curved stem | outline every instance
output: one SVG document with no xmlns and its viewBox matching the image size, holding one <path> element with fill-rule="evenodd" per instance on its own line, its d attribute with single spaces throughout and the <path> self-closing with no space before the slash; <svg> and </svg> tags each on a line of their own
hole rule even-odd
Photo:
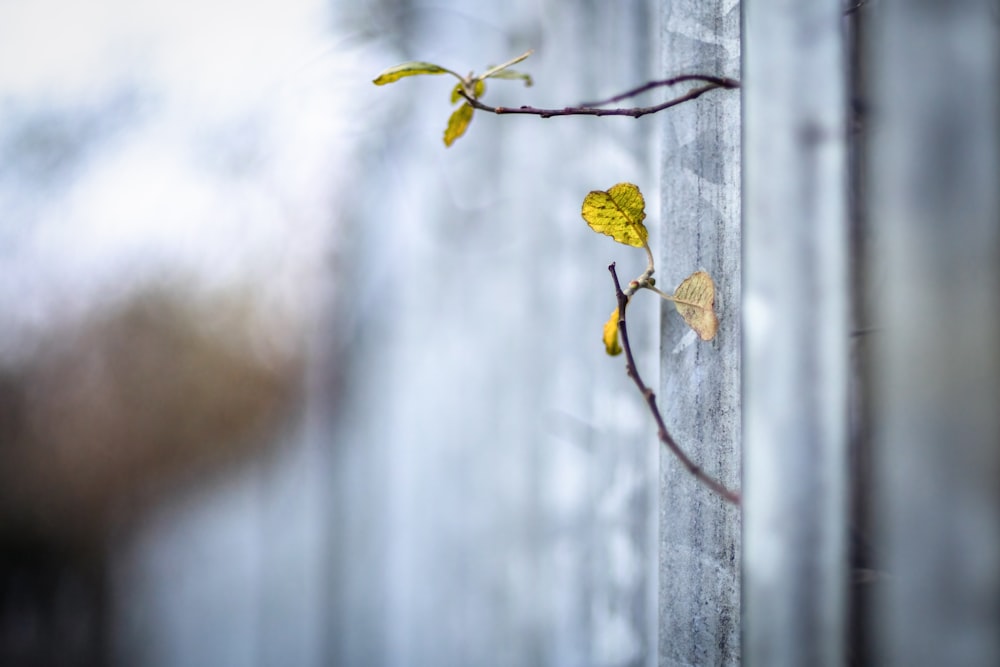
<svg viewBox="0 0 1000 667">
<path fill-rule="evenodd" d="M 663 110 L 697 98 L 706 93 L 716 89 L 738 87 L 739 83 L 728 79 L 735 85 L 723 85 L 719 83 L 713 83 L 693 89 L 684 94 L 657 105 L 642 107 L 609 109 L 586 106 L 565 107 L 561 109 L 552 109 L 538 108 L 529 106 L 511 107 L 490 106 L 467 94 L 463 89 L 458 93 L 472 106 L 476 109 L 500 115 L 511 114 L 536 115 L 545 118 L 560 116 L 582 115 L 597 116 L 626 116 L 637 118 Z"/>
<path fill-rule="evenodd" d="M 625 100 L 657 87 L 671 86 L 690 81 L 699 81 L 713 84 L 718 87 L 731 89 L 740 87 L 740 82 L 734 79 L 712 75 L 690 74 L 685 74 L 661 80 L 652 81 L 609 98 L 598 101 L 580 103 L 579 107 L 597 107 Z"/>
<path fill-rule="evenodd" d="M 648 279 L 653 275 L 654 271 L 654 260 L 652 252 L 647 242 L 643 246 L 647 256 L 647 268 L 643 275 L 646 280 L 642 282 L 648 282 Z"/>
<path fill-rule="evenodd" d="M 643 288 L 647 289 L 655 293 L 665 300 L 675 303 L 691 306 L 697 308 L 705 308 L 704 304 L 697 303 L 679 298 L 664 292 L 647 282 L 647 283 L 639 285 Z"/>
<path fill-rule="evenodd" d="M 627 333 L 626 308 L 628 304 L 628 298 L 622 289 L 615 268 L 615 263 L 611 263 L 608 268 L 613 278 L 618 305 L 619 319 L 618 323 L 620 342 L 626 357 L 627 372 L 645 399 L 657 425 L 659 439 L 697 480 L 727 501 L 737 506 L 741 504 L 740 494 L 727 488 L 724 484 L 709 475 L 688 457 L 673 438 L 667 429 L 656 402 L 655 394 L 642 380 L 637 369 Z"/>
</svg>

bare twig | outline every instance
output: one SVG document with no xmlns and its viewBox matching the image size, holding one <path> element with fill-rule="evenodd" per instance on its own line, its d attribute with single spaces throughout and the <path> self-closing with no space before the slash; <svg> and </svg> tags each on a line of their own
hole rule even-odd
<svg viewBox="0 0 1000 667">
<path fill-rule="evenodd" d="M 671 86 L 690 81 L 698 81 L 713 84 L 717 87 L 731 89 L 740 87 L 739 81 L 726 77 L 696 74 L 685 74 L 661 80 L 652 81 L 607 99 L 594 102 L 585 102 L 578 105 L 580 107 L 600 107 L 634 97 L 644 92 L 658 87 Z"/>
<path fill-rule="evenodd" d="M 741 85 L 736 80 L 708 75 L 682 75 L 677 77 L 651 82 L 606 100 L 558 109 L 547 109 L 528 106 L 511 107 L 488 106 L 461 88 L 458 92 L 474 108 L 499 115 L 510 114 L 520 114 L 535 115 L 545 118 L 557 116 L 582 115 L 597 116 L 628 116 L 637 118 L 663 110 L 697 98 L 712 90 L 720 88 L 727 89 L 737 88 Z M 653 106 L 609 109 L 599 107 L 629 98 L 656 87 L 673 85 L 687 81 L 707 81 L 707 85 L 691 89 L 687 93 Z"/>
<path fill-rule="evenodd" d="M 611 263 L 608 268 L 613 278 L 619 313 L 618 329 L 622 348 L 625 354 L 627 372 L 645 399 L 657 425 L 659 438 L 664 444 L 680 461 L 691 474 L 704 485 L 727 501 L 737 506 L 742 503 L 739 493 L 732 491 L 706 473 L 687 456 L 669 433 L 657 405 L 655 394 L 642 380 L 638 372 L 630 345 L 627 331 L 626 310 L 629 300 L 621 286 L 615 268 L 615 263 Z"/>
</svg>

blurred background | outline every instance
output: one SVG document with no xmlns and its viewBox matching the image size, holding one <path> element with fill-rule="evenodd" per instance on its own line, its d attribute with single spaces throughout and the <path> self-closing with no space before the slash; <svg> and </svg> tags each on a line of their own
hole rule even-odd
<svg viewBox="0 0 1000 667">
<path fill-rule="evenodd" d="M 406 60 L 429 60 L 464 73 L 537 50 L 520 68 L 534 74 L 536 86 L 492 81 L 487 102 L 558 107 L 616 93 L 651 79 L 658 61 L 655 2 L 443 0 L 131 1 L 0 0 L 0 665 L 635 665 L 656 661 L 656 451 L 652 430 L 618 360 L 605 357 L 599 333 L 615 302 L 606 266 L 616 259 L 623 277 L 639 274 L 646 258 L 590 232 L 578 216 L 584 194 L 625 180 L 639 184 L 656 217 L 655 119 L 550 119 L 476 115 L 466 136 L 446 150 L 441 140 L 453 81 L 423 76 L 376 89 L 370 81 L 380 70 Z M 653 373 L 657 306 L 631 317 L 637 353 Z"/>
</svg>

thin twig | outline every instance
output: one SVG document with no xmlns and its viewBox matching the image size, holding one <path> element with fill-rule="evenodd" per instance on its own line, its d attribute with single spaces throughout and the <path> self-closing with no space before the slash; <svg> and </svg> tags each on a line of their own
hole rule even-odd
<svg viewBox="0 0 1000 667">
<path fill-rule="evenodd" d="M 534 115 L 546 118 L 557 116 L 583 115 L 594 116 L 628 116 L 637 118 L 663 110 L 697 98 L 711 90 L 738 87 L 739 83 L 730 79 L 697 75 L 685 75 L 688 79 L 707 80 L 712 81 L 707 85 L 692 89 L 683 95 L 652 106 L 642 107 L 606 109 L 595 106 L 585 106 L 565 107 L 561 109 L 547 109 L 528 106 L 512 107 L 504 107 L 487 105 L 470 95 L 463 89 L 459 89 L 459 93 L 473 108 L 500 115 L 511 114 L 521 114 Z M 661 82 L 654 82 L 597 104 L 603 104 L 633 96 L 648 89 L 647 86 L 668 85 Z"/>
<path fill-rule="evenodd" d="M 608 267 L 613 279 L 618 306 L 619 317 L 618 326 L 621 345 L 626 357 L 627 372 L 645 399 L 657 425 L 659 438 L 664 444 L 680 461 L 691 474 L 704 485 L 727 501 L 737 506 L 741 504 L 740 494 L 729 489 L 706 473 L 687 456 L 669 433 L 657 405 L 655 394 L 642 380 L 638 372 L 630 345 L 627 331 L 626 312 L 628 299 L 621 287 L 615 268 L 615 263 L 611 263 Z"/>
<path fill-rule="evenodd" d="M 709 83 L 722 88 L 732 89 L 741 87 L 739 81 L 726 77 L 696 74 L 685 74 L 662 80 L 652 81 L 607 99 L 594 102 L 583 102 L 577 106 L 582 107 L 600 107 L 634 97 L 644 92 L 658 87 L 671 86 L 690 81 L 699 81 Z"/>
</svg>

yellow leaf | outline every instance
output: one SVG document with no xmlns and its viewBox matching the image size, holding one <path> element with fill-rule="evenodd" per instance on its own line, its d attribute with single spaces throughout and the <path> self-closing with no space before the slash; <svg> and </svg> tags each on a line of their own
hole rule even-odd
<svg viewBox="0 0 1000 667">
<path fill-rule="evenodd" d="M 718 329 L 718 320 L 714 310 L 715 290 L 714 282 L 707 272 L 699 271 L 692 274 L 681 283 L 675 291 L 673 300 L 675 307 L 690 327 L 699 335 L 702 340 L 710 340 L 715 337 Z"/>
<path fill-rule="evenodd" d="M 473 85 L 473 98 L 478 99 L 484 95 L 486 87 L 484 81 L 477 79 Z M 452 104 L 454 104 L 463 99 L 460 94 L 460 92 L 463 88 L 463 84 L 458 82 L 452 91 L 450 100 Z"/>
<path fill-rule="evenodd" d="M 630 183 L 621 183 L 612 187 L 607 191 L 592 191 L 586 197 L 583 203 L 581 214 L 590 227 L 596 231 L 610 236 L 619 243 L 637 247 L 647 246 L 648 232 L 643 223 L 645 217 L 643 197 L 637 186 Z"/>
<path fill-rule="evenodd" d="M 378 75 L 373 81 L 374 84 L 379 86 L 394 82 L 405 77 L 417 75 L 433 75 L 449 73 L 458 76 L 454 73 L 447 69 L 431 63 L 413 61 L 415 62 L 408 62 L 388 68 Z"/>
<path fill-rule="evenodd" d="M 605 323 L 603 331 L 603 341 L 606 347 L 607 354 L 613 356 L 620 354 L 622 351 L 618 338 L 619 309 L 616 307 L 607 322 Z"/>
<path fill-rule="evenodd" d="M 474 108 L 466 102 L 451 114 L 444 134 L 444 142 L 446 146 L 450 146 L 456 139 L 463 135 L 472 119 Z"/>
</svg>

